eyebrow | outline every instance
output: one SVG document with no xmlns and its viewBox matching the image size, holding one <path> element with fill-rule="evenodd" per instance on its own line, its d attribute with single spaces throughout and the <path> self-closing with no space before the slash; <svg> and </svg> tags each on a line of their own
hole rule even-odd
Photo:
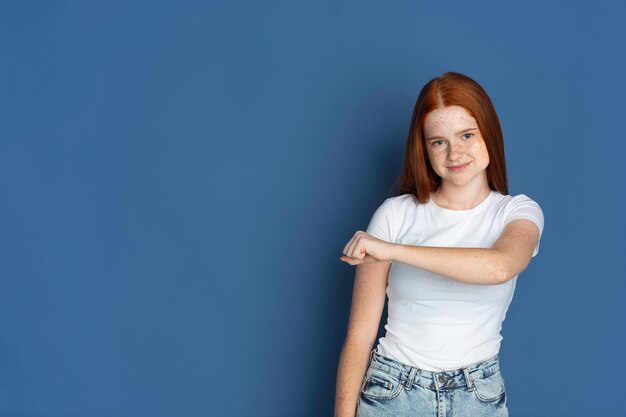
<svg viewBox="0 0 626 417">
<path fill-rule="evenodd" d="M 477 128 L 469 128 L 456 132 L 456 135 L 459 135 L 470 131 L 477 130 Z M 427 141 L 429 141 L 437 139 L 444 139 L 443 137 L 439 136 L 434 136 L 427 139 Z"/>
</svg>

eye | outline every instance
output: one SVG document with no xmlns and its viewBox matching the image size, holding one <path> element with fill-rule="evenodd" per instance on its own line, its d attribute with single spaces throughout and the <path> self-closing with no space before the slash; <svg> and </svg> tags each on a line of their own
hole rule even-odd
<svg viewBox="0 0 626 417">
<path fill-rule="evenodd" d="M 466 139 L 469 139 L 473 136 L 475 135 L 472 133 L 467 133 L 463 135 Z M 471 137 L 466 137 L 469 135 Z"/>
<path fill-rule="evenodd" d="M 436 140 L 431 142 L 431 146 L 438 146 L 443 143 L 443 140 Z"/>
</svg>

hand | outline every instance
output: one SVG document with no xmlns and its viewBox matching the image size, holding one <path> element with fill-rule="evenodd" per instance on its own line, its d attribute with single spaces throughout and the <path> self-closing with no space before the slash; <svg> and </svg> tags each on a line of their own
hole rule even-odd
<svg viewBox="0 0 626 417">
<path fill-rule="evenodd" d="M 351 239 L 346 245 L 343 250 L 344 256 L 340 257 L 341 260 L 351 265 L 356 265 L 364 263 L 385 262 L 392 262 L 391 251 L 393 244 L 374 237 L 362 231 L 357 231 Z"/>
</svg>

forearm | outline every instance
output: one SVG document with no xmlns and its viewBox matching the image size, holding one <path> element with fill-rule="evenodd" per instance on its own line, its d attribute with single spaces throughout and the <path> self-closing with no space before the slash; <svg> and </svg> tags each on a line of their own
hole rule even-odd
<svg viewBox="0 0 626 417">
<path fill-rule="evenodd" d="M 465 283 L 472 284 L 491 285 L 500 284 L 506 281 L 506 275 L 503 256 L 498 250 L 490 248 L 467 248 L 419 246 L 394 244 L 392 251 L 392 261 L 400 262 Z"/>
<path fill-rule="evenodd" d="M 357 401 L 360 391 L 361 385 L 367 369 L 371 348 L 362 343 L 356 342 L 346 339 L 341 352 L 338 368 L 336 387 L 336 396 L 334 417 L 354 417 L 356 412 Z"/>
</svg>

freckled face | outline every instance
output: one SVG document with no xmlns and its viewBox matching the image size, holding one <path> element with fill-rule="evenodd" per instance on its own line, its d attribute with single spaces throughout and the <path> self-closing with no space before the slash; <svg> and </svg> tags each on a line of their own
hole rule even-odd
<svg viewBox="0 0 626 417">
<path fill-rule="evenodd" d="M 463 185 L 476 182 L 486 182 L 486 168 L 489 163 L 489 155 L 483 138 L 476 121 L 464 107 L 454 105 L 434 110 L 428 113 L 424 121 L 424 130 L 426 147 L 433 170 L 442 178 L 442 183 L 447 182 L 456 185 Z"/>
</svg>

